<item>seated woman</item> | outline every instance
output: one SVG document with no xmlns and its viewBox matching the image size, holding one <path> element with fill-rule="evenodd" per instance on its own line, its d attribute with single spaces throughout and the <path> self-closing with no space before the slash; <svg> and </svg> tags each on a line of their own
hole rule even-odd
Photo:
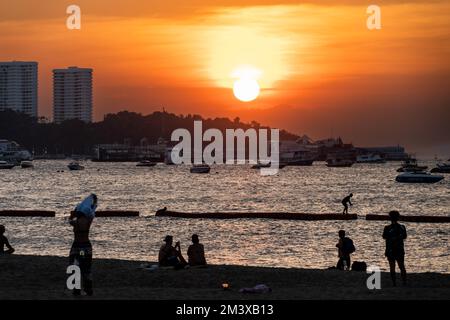
<svg viewBox="0 0 450 320">
<path fill-rule="evenodd" d="M 160 266 L 172 266 L 178 269 L 184 268 L 187 264 L 181 253 L 180 243 L 178 241 L 174 247 L 173 244 L 173 238 L 171 235 L 167 235 L 164 240 L 165 244 L 161 246 L 159 253 L 158 261 Z"/>
<path fill-rule="evenodd" d="M 14 249 L 9 243 L 8 239 L 4 236 L 4 234 L 6 230 L 4 225 L 0 225 L 0 255 L 3 254 L 10 254 L 14 253 L 15 250 Z M 5 251 L 5 245 L 8 250 Z"/>
<path fill-rule="evenodd" d="M 193 234 L 192 237 L 192 242 L 193 244 L 189 246 L 187 253 L 188 255 L 188 261 L 190 266 L 202 266 L 207 264 L 206 261 L 204 251 L 204 246 L 200 243 L 199 242 L 199 238 L 197 234 Z"/>
</svg>

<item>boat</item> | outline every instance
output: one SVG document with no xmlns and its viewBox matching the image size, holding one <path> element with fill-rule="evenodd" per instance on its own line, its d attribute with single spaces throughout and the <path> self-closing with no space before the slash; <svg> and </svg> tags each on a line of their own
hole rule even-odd
<svg viewBox="0 0 450 320">
<path fill-rule="evenodd" d="M 73 171 L 80 170 L 84 170 L 85 167 L 81 165 L 77 162 L 73 161 L 75 162 L 71 162 L 68 166 L 69 169 Z"/>
<path fill-rule="evenodd" d="M 5 161 L 0 161 L 0 169 L 12 169 L 15 165 L 14 163 L 10 163 Z"/>
<path fill-rule="evenodd" d="M 31 161 L 23 161 L 20 164 L 22 169 L 23 168 L 33 168 L 34 166 L 33 162 Z"/>
<path fill-rule="evenodd" d="M 349 159 L 331 158 L 326 161 L 327 163 L 326 165 L 329 167 L 351 167 L 354 163 L 354 161 Z"/>
<path fill-rule="evenodd" d="M 386 160 L 382 158 L 379 154 L 369 154 L 365 155 L 361 155 L 357 156 L 356 161 L 358 163 L 375 163 L 377 164 L 382 163 L 386 163 Z"/>
<path fill-rule="evenodd" d="M 271 168 L 271 162 L 265 163 L 258 162 L 258 163 L 253 165 L 251 168 L 253 169 L 270 168 Z M 287 165 L 285 164 L 280 163 L 278 166 L 279 169 L 281 169 L 285 167 Z"/>
<path fill-rule="evenodd" d="M 402 165 L 398 170 L 397 168 L 397 172 L 421 172 L 429 168 L 426 166 L 419 166 L 416 159 L 410 157 L 402 163 Z"/>
<path fill-rule="evenodd" d="M 415 171 L 411 172 L 406 172 L 401 174 L 396 177 L 396 181 L 398 182 L 405 183 L 435 183 L 440 181 L 444 179 L 445 178 L 441 175 L 433 175 L 429 173 L 422 171 L 418 172 Z"/>
<path fill-rule="evenodd" d="M 297 150 L 293 151 L 285 152 L 280 153 L 280 161 L 283 165 L 294 166 L 311 166 L 313 163 L 315 158 L 315 154 L 312 152 L 308 150 Z"/>
<path fill-rule="evenodd" d="M 448 162 L 444 163 L 437 163 L 435 168 L 431 169 L 431 172 L 434 173 L 450 173 L 450 159 Z"/>
<path fill-rule="evenodd" d="M 190 168 L 190 172 L 193 173 L 209 173 L 211 168 L 210 167 L 209 165 L 205 164 L 195 164 Z"/>
<path fill-rule="evenodd" d="M 0 160 L 20 164 L 21 161 L 28 161 L 33 160 L 32 154 L 27 150 L 22 147 L 16 142 L 3 139 L 0 139 Z"/>
<path fill-rule="evenodd" d="M 152 162 L 148 160 L 143 160 L 139 162 L 135 165 L 138 167 L 152 167 L 156 165 L 156 163 L 154 162 Z"/>
</svg>

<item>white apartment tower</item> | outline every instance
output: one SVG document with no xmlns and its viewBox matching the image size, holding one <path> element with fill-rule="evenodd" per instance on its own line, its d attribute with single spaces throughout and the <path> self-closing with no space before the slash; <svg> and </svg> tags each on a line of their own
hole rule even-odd
<svg viewBox="0 0 450 320">
<path fill-rule="evenodd" d="M 65 120 L 76 119 L 86 122 L 92 122 L 93 103 L 92 90 L 92 69 L 88 68 L 70 67 L 66 69 L 53 69 L 53 119 L 55 123 L 60 123 Z"/>
<path fill-rule="evenodd" d="M 24 113 L 33 117 L 38 117 L 38 63 L 34 62 L 10 61 L 12 62 L 0 62 L 0 111 L 7 109 L 12 109 L 16 111 Z"/>
</svg>

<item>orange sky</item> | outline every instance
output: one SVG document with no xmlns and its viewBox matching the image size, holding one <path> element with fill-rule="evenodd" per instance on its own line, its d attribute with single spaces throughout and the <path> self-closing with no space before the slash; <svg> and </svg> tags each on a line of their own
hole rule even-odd
<svg viewBox="0 0 450 320">
<path fill-rule="evenodd" d="M 198 113 L 207 117 L 224 116 L 259 121 L 265 124 L 281 127 L 298 134 L 305 133 L 315 138 L 338 134 L 359 145 L 404 144 L 411 149 L 430 152 L 450 153 L 449 99 L 450 77 L 450 21 L 448 17 L 450 5 L 449 1 L 306 1 L 234 0 L 212 0 L 159 1 L 139 0 L 117 1 L 105 0 L 51 1 L 14 0 L 0 2 L 0 61 L 17 60 L 39 61 L 39 114 L 51 116 L 51 69 L 76 65 L 94 68 L 94 113 L 97 121 L 106 113 L 125 109 L 145 113 L 163 108 L 174 113 Z M 261 71 L 259 82 L 262 87 L 260 98 L 246 104 L 236 100 L 232 91 L 232 71 L 240 65 L 250 65 Z M 82 28 L 78 32 L 66 29 L 66 7 L 71 4 L 78 4 L 82 11 Z M 367 4 L 378 4 L 382 11 L 382 30 L 370 31 L 366 28 Z"/>
</svg>

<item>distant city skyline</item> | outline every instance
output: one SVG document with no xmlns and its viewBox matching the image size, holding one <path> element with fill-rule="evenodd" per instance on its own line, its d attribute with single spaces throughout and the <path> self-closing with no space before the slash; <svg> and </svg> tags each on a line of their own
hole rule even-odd
<svg viewBox="0 0 450 320">
<path fill-rule="evenodd" d="M 447 123 L 450 116 L 450 64 L 448 60 L 450 22 L 446 14 L 450 9 L 450 3 L 443 1 L 376 1 L 382 11 L 382 29 L 367 30 L 367 2 L 349 0 L 342 4 L 338 1 L 331 0 L 318 4 L 313 1 L 298 2 L 294 1 L 251 0 L 245 2 L 188 0 L 176 6 L 155 1 L 131 0 L 125 4 L 106 1 L 78 1 L 82 14 L 81 30 L 67 30 L 66 25 L 66 4 L 55 5 L 54 1 L 44 0 L 35 5 L 29 0 L 20 0 L 13 3 L 1 3 L 0 60 L 26 60 L 39 61 L 39 114 L 51 118 L 53 101 L 51 70 L 65 66 L 91 67 L 95 70 L 93 121 L 101 120 L 104 114 L 127 110 L 147 114 L 163 108 L 177 114 L 200 114 L 205 117 L 238 117 L 247 122 L 254 120 L 266 125 L 282 128 L 297 134 L 307 134 L 315 139 L 331 136 L 342 136 L 344 140 L 358 145 L 375 146 L 402 144 L 409 150 L 430 154 L 450 154 L 450 129 Z M 259 71 L 261 92 L 258 98 L 250 102 L 239 102 L 233 94 L 233 71 L 241 65 L 251 65 Z M 33 11 L 20 9 L 33 7 Z"/>
</svg>

